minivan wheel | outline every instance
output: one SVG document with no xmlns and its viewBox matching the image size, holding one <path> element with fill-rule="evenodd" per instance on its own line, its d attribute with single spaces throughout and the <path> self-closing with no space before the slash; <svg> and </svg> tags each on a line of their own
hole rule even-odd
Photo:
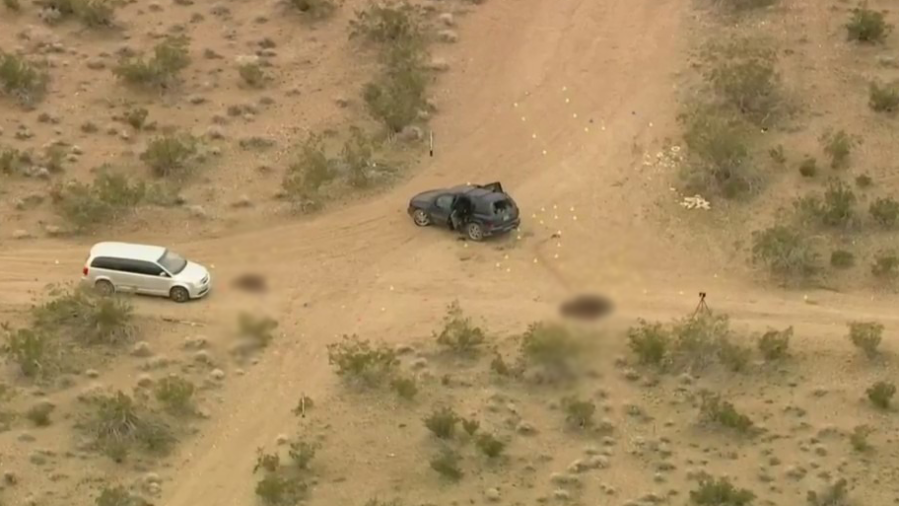
<svg viewBox="0 0 899 506">
<path fill-rule="evenodd" d="M 420 227 L 424 227 L 430 225 L 430 219 L 427 213 L 420 209 L 418 209 L 413 212 L 413 220 L 416 225 Z"/>
<path fill-rule="evenodd" d="M 104 296 L 108 296 L 112 295 L 115 291 L 114 285 L 110 281 L 104 280 L 99 280 L 94 284 L 95 289 L 100 295 Z"/>
<path fill-rule="evenodd" d="M 480 224 L 476 223 L 469 223 L 466 228 L 466 232 L 469 239 L 473 241 L 480 241 L 484 238 L 483 229 Z"/>
<path fill-rule="evenodd" d="M 189 292 L 185 288 L 181 287 L 173 287 L 170 292 L 170 298 L 174 301 L 178 303 L 182 303 L 187 302 L 190 298 Z"/>
</svg>

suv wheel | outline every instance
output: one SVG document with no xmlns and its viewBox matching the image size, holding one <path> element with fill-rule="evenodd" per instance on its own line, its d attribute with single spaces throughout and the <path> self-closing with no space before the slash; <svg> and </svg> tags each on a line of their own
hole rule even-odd
<svg viewBox="0 0 899 506">
<path fill-rule="evenodd" d="M 187 302 L 190 298 L 189 292 L 185 288 L 179 286 L 171 289 L 170 294 L 170 298 L 174 301 L 178 303 L 182 303 Z"/>
<path fill-rule="evenodd" d="M 98 280 L 94 286 L 95 290 L 102 296 L 108 296 L 112 295 L 115 291 L 115 287 L 110 281 L 104 280 Z"/>
<path fill-rule="evenodd" d="M 481 225 L 477 223 L 470 223 L 466 225 L 466 234 L 469 239 L 473 241 L 481 241 L 484 237 L 483 229 Z"/>
<path fill-rule="evenodd" d="M 413 213 L 412 217 L 414 222 L 417 226 L 422 227 L 430 225 L 430 218 L 425 211 L 420 209 L 416 209 Z"/>
</svg>

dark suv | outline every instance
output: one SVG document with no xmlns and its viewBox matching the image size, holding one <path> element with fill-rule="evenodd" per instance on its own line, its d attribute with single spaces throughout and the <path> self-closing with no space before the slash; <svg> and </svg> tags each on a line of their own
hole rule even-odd
<svg viewBox="0 0 899 506">
<path fill-rule="evenodd" d="M 499 181 L 484 185 L 467 184 L 445 189 L 434 189 L 417 194 L 410 200 L 408 212 L 417 226 L 426 226 L 433 225 L 444 226 L 463 234 L 473 241 L 479 241 L 487 237 L 506 233 L 517 228 L 520 223 L 519 210 L 513 199 L 505 193 Z"/>
</svg>

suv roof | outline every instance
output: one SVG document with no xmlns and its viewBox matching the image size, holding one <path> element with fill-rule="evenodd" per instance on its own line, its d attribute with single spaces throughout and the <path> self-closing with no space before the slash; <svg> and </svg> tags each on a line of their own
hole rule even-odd
<svg viewBox="0 0 899 506">
<path fill-rule="evenodd" d="M 91 257 L 105 256 L 155 262 L 165 253 L 166 248 L 158 246 L 119 242 L 103 242 L 95 244 L 89 252 Z"/>
</svg>

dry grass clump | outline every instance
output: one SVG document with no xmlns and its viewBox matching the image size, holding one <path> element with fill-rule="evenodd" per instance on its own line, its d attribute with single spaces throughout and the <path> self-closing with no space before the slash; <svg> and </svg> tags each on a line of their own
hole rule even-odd
<svg viewBox="0 0 899 506">
<path fill-rule="evenodd" d="M 486 340 L 485 332 L 481 328 L 474 325 L 469 318 L 464 315 L 458 301 L 455 301 L 448 306 L 443 328 L 439 334 L 435 334 L 437 343 L 459 354 L 473 355 L 477 353 Z"/>
<path fill-rule="evenodd" d="M 144 183 L 132 179 L 121 173 L 102 168 L 91 183 L 74 181 L 58 185 L 51 190 L 51 200 L 58 215 L 69 223 L 73 232 L 87 232 L 100 225 L 117 221 L 132 214 L 138 206 L 146 202 L 150 194 L 150 190 Z"/>
<path fill-rule="evenodd" d="M 174 430 L 158 414 L 147 408 L 145 404 L 120 391 L 112 395 L 105 395 L 92 398 L 88 401 L 93 409 L 79 426 L 93 441 L 95 448 L 118 462 L 123 461 L 133 448 L 153 453 L 164 453 L 169 450 L 176 440 Z"/>
<path fill-rule="evenodd" d="M 49 79 L 49 75 L 43 67 L 27 60 L 21 56 L 0 50 L 0 94 L 11 97 L 23 106 L 30 107 L 42 100 L 46 92 Z"/>
<path fill-rule="evenodd" d="M 320 447 L 317 443 L 311 443 L 303 439 L 296 439 L 290 443 L 286 463 L 279 453 L 266 453 L 260 448 L 257 454 L 257 461 L 253 473 L 262 471 L 264 475 L 257 483 L 255 493 L 264 504 L 275 506 L 292 506 L 308 498 L 309 491 L 308 476 L 310 464 Z"/>
<path fill-rule="evenodd" d="M 189 40 L 184 37 L 169 37 L 154 47 L 152 57 L 148 58 L 142 55 L 122 60 L 113 70 L 114 75 L 129 84 L 154 88 L 167 88 L 173 86 L 180 72 L 189 66 L 191 61 L 189 54 Z"/>
</svg>

